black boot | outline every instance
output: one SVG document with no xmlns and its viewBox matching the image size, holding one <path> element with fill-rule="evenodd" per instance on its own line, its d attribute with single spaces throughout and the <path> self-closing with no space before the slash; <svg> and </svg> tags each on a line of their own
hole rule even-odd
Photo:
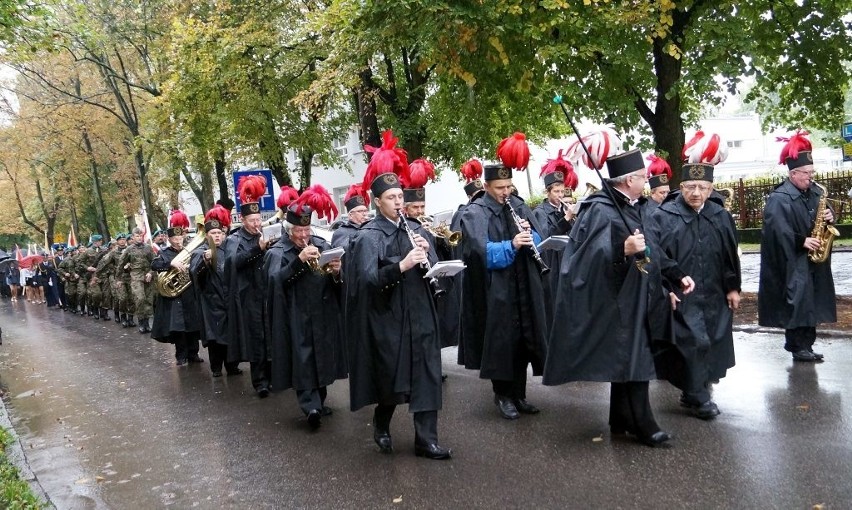
<svg viewBox="0 0 852 510">
<path fill-rule="evenodd" d="M 113 309 L 113 316 L 114 320 L 116 323 L 120 323 L 122 322 L 121 315 L 118 309 L 116 308 L 117 309 Z"/>
<path fill-rule="evenodd" d="M 109 321 L 110 320 L 109 315 L 109 309 L 107 308 L 102 308 L 100 309 L 101 319 L 105 321 Z"/>
<path fill-rule="evenodd" d="M 100 307 L 93 307 L 95 308 L 91 311 L 90 315 L 93 316 L 94 320 L 97 321 L 101 319 L 101 311 Z"/>
<path fill-rule="evenodd" d="M 135 327 L 136 325 L 136 323 L 134 321 L 134 317 L 132 314 L 128 314 L 127 317 L 127 326 L 125 327 Z"/>
<path fill-rule="evenodd" d="M 151 331 L 149 325 L 149 319 L 146 317 L 139 319 L 139 325 L 138 332 L 144 334 L 144 333 L 148 333 Z"/>
</svg>

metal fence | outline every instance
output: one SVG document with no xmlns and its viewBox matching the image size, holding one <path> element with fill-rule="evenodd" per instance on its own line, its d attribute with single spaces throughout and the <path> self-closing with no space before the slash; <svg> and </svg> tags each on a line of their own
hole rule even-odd
<svg viewBox="0 0 852 510">
<path fill-rule="evenodd" d="M 717 183 L 713 186 L 718 190 L 727 189 L 733 191 L 733 198 L 731 202 L 731 211 L 740 229 L 762 227 L 763 211 L 766 198 L 773 189 L 784 181 L 784 177 L 779 176 L 770 178 L 744 179 L 732 182 Z M 852 187 L 852 171 L 834 172 L 816 174 L 814 179 L 828 190 L 829 204 L 834 210 L 837 223 L 852 223 L 852 199 L 846 194 Z"/>
</svg>

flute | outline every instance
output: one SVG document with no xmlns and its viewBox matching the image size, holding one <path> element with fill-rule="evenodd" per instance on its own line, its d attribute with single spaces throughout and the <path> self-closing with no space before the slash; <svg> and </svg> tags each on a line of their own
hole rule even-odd
<svg viewBox="0 0 852 510">
<path fill-rule="evenodd" d="M 408 237 L 413 248 L 417 248 L 418 245 L 414 237 L 414 233 L 411 229 L 401 209 L 398 209 L 397 212 Z M 429 280 L 429 284 L 432 290 L 433 297 L 437 298 L 442 296 L 446 292 L 440 286 L 438 279 L 432 275 Z M 420 266 L 428 272 L 432 267 L 427 257 L 425 261 L 420 263 Z"/>
<path fill-rule="evenodd" d="M 530 247 L 530 253 L 542 276 L 547 274 L 550 272 L 550 268 L 544 262 L 534 242 Z M 519 232 L 528 232 L 531 230 L 523 227 L 521 223 L 522 219 L 516 212 L 510 202 L 510 196 L 506 200 L 506 204 Z"/>
</svg>

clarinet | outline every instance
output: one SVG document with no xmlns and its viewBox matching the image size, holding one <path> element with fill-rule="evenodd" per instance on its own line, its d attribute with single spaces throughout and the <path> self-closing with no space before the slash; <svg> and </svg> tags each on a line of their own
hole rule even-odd
<svg viewBox="0 0 852 510">
<path fill-rule="evenodd" d="M 413 248 L 419 247 L 415 240 L 413 232 L 407 222 L 407 220 L 400 208 L 397 212 L 411 244 Z M 429 283 L 434 298 L 438 298 L 445 294 L 445 290 L 442 289 L 437 278 L 433 276 L 429 279 Z M 428 259 L 420 264 L 421 267 L 428 272 L 432 267 Z"/>
<path fill-rule="evenodd" d="M 544 262 L 534 242 L 530 247 L 530 255 L 537 266 L 542 277 L 550 272 L 550 268 Z M 511 197 L 506 198 L 506 205 L 514 221 L 519 232 L 529 232 L 529 228 L 523 228 L 521 224 L 521 218 L 515 211 L 510 202 Z"/>
</svg>

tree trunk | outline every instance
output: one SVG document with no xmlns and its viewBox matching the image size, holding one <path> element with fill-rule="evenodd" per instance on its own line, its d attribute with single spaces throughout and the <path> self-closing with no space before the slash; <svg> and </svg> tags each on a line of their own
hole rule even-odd
<svg viewBox="0 0 852 510">
<path fill-rule="evenodd" d="M 299 152 L 300 166 L 299 179 L 300 177 L 300 193 L 311 185 L 312 171 L 314 153 L 307 149 L 305 149 Z"/>
<path fill-rule="evenodd" d="M 219 194 L 219 199 L 230 197 L 228 178 L 226 171 L 226 163 L 224 150 L 219 150 L 214 157 L 214 165 L 216 178 L 218 186 Z"/>
<path fill-rule="evenodd" d="M 362 147 L 367 144 L 378 148 L 381 144 L 381 140 L 377 118 L 377 108 L 374 91 L 369 88 L 369 85 L 372 81 L 372 72 L 368 65 L 360 74 L 361 81 L 355 92 L 356 96 L 359 127 L 359 136 Z M 365 152 L 366 158 L 370 159 L 370 153 Z"/>
<path fill-rule="evenodd" d="M 99 171 L 94 152 L 87 130 L 85 128 L 80 132 L 84 143 L 85 150 L 89 159 L 90 165 L 92 172 L 95 195 L 95 200 L 97 216 L 97 231 L 107 240 L 111 239 L 106 219 L 106 214 L 100 182 Z"/>
</svg>

